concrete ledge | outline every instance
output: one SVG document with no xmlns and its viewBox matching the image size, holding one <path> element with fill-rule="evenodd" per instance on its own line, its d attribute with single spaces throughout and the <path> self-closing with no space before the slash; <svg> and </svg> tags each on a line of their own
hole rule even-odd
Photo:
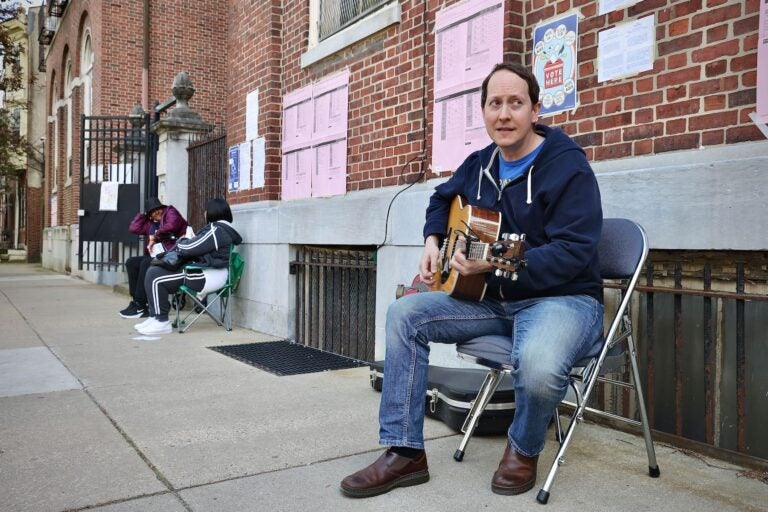
<svg viewBox="0 0 768 512">
<path fill-rule="evenodd" d="M 764 226 L 765 201 L 763 195 L 768 183 L 768 141 L 758 142 L 602 162 L 593 164 L 602 192 L 605 217 L 627 217 L 640 223 L 646 229 L 652 249 L 703 250 L 768 250 L 768 232 Z"/>
</svg>

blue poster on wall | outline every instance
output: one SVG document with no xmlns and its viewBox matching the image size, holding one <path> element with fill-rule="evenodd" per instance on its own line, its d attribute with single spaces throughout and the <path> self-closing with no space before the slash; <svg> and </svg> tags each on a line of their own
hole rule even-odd
<svg viewBox="0 0 768 512">
<path fill-rule="evenodd" d="M 568 110 L 573 110 L 578 106 L 577 87 L 577 74 L 578 64 L 577 57 L 579 12 L 573 12 L 562 16 L 542 22 L 534 30 L 534 42 L 533 70 L 540 86 L 541 115 L 545 116 Z"/>
<path fill-rule="evenodd" d="M 228 181 L 229 185 L 228 190 L 230 192 L 236 192 L 239 188 L 239 145 L 229 147 L 228 157 L 229 173 Z"/>
</svg>

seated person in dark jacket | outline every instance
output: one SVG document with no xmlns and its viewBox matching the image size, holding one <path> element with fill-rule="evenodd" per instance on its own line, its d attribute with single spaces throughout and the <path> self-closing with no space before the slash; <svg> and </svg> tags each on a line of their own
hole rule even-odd
<svg viewBox="0 0 768 512">
<path fill-rule="evenodd" d="M 421 484 L 430 480 L 423 433 L 430 342 L 461 344 L 484 335 L 502 336 L 507 340 L 513 372 L 516 407 L 499 466 L 491 478 L 491 491 L 506 495 L 525 493 L 535 485 L 538 455 L 542 451 L 552 413 L 567 392 L 569 371 L 576 361 L 599 351 L 603 317 L 602 290 L 597 249 L 602 227 L 602 210 L 598 183 L 583 150 L 561 130 L 537 123 L 541 106 L 537 79 L 527 68 L 514 62 L 497 65 L 481 85 L 481 105 L 486 130 L 494 143 L 469 155 L 451 178 L 437 186 L 427 208 L 420 276 L 428 286 L 434 286 L 444 278 L 437 265 L 443 240 L 448 234 L 450 208 L 455 196 L 463 196 L 470 205 L 501 212 L 500 232 L 525 234 L 527 264 L 516 281 L 495 274 L 489 261 L 467 257 L 466 248 L 458 248 L 450 257 L 450 266 L 462 276 L 482 275 L 488 288 L 481 302 L 455 298 L 440 291 L 408 295 L 391 304 L 387 313 L 385 367 L 379 415 L 379 443 L 388 448 L 375 462 L 341 481 L 341 492 L 350 497 L 363 498 L 385 493 L 393 488 Z"/>
<path fill-rule="evenodd" d="M 125 262 L 125 266 L 128 277 L 129 291 L 132 299 L 128 306 L 119 313 L 124 318 L 139 318 L 148 316 L 147 296 L 143 285 L 146 273 L 152 258 L 157 253 L 172 249 L 175 245 L 177 239 L 184 236 L 188 226 L 187 222 L 177 209 L 172 206 L 163 205 L 158 198 L 153 197 L 147 200 L 145 212 L 139 212 L 132 221 L 129 227 L 130 232 L 139 235 L 145 235 L 147 243 L 142 255 L 128 258 Z"/>
<path fill-rule="evenodd" d="M 179 240 L 175 249 L 184 259 L 192 263 L 206 267 L 202 272 L 191 274 L 185 273 L 183 269 L 171 271 L 159 266 L 150 266 L 144 282 L 146 294 L 149 299 L 149 308 L 150 318 L 135 326 L 139 333 L 146 335 L 162 334 L 172 332 L 172 328 L 168 315 L 170 309 L 169 296 L 177 292 L 182 284 L 198 292 L 204 289 L 218 289 L 227 283 L 230 251 L 231 244 L 238 245 L 243 239 L 231 224 L 233 219 L 230 207 L 224 199 L 218 198 L 209 201 L 206 206 L 205 216 L 208 223 L 192 238 Z"/>
</svg>

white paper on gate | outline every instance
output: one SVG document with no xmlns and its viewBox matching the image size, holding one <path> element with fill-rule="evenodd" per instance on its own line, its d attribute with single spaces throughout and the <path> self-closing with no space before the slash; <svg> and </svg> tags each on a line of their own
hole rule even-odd
<svg viewBox="0 0 768 512">
<path fill-rule="evenodd" d="M 100 192 L 100 196 L 99 211 L 117 211 L 119 183 L 116 181 L 106 181 L 101 183 Z"/>
</svg>

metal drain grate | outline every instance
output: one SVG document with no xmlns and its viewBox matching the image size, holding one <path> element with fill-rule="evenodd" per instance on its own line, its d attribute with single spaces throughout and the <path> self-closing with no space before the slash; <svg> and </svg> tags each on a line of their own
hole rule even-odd
<svg viewBox="0 0 768 512">
<path fill-rule="evenodd" d="M 286 340 L 280 341 L 210 347 L 210 349 L 269 372 L 281 376 L 302 374 L 365 366 L 369 363 L 309 347 Z"/>
</svg>

